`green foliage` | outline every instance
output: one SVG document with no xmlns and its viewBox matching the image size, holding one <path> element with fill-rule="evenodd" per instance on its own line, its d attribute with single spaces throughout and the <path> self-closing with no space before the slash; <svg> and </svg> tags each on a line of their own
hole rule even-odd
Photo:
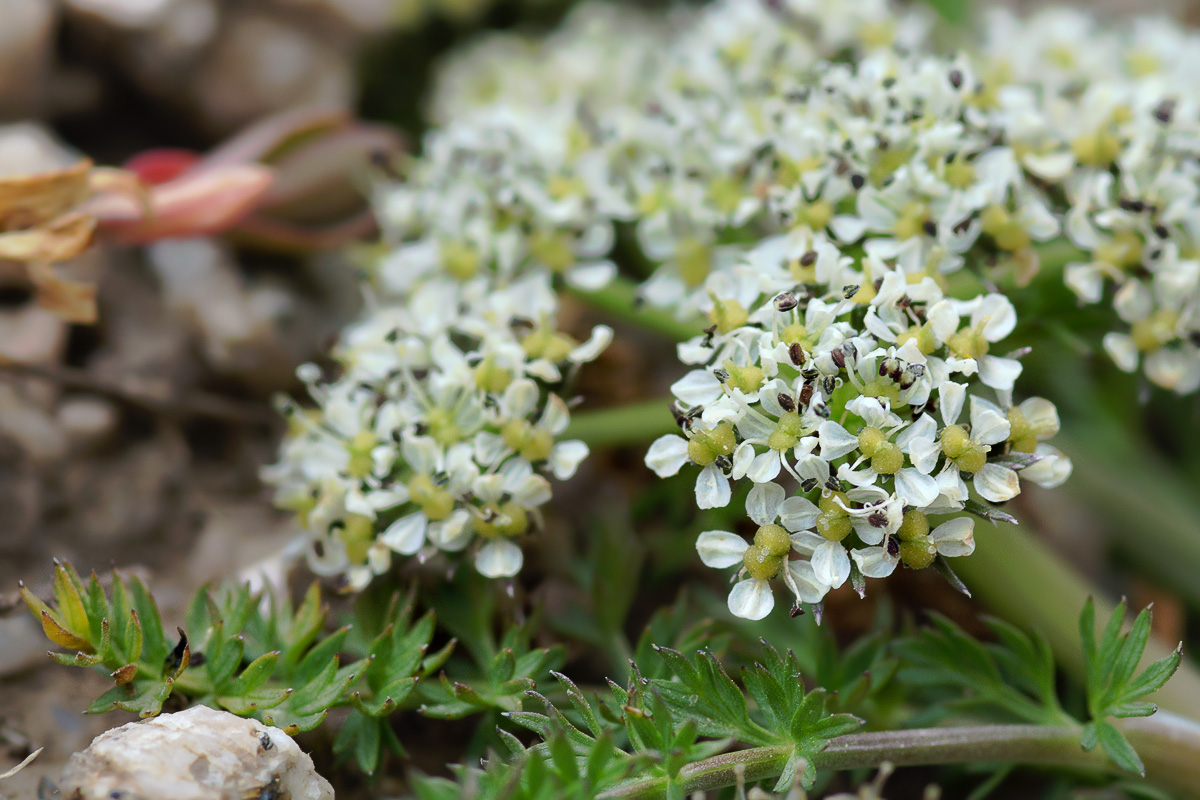
<svg viewBox="0 0 1200 800">
<path fill-rule="evenodd" d="M 610 682 L 607 696 L 592 703 L 570 679 L 556 672 L 560 702 L 530 690 L 544 710 L 509 712 L 506 719 L 538 735 L 537 743 L 527 746 L 511 733 L 501 732 L 510 752 L 505 759 L 492 755 L 481 769 L 458 767 L 455 781 L 417 776 L 412 786 L 417 797 L 427 800 L 446 797 L 515 798 L 624 796 L 643 793 L 679 799 L 696 790 L 696 766 L 736 743 L 768 749 L 782 788 L 798 780 L 810 786 L 815 773 L 808 765 L 829 739 L 857 730 L 862 721 L 847 714 L 828 714 L 824 692 L 805 690 L 794 654 L 782 655 L 765 645 L 762 662 L 744 671 L 739 686 L 710 651 L 700 651 L 692 659 L 673 649 L 655 648 L 658 656 L 645 664 L 646 671 L 663 677 L 645 678 L 640 664 L 631 665 L 631 680 L 623 686 Z"/>
<path fill-rule="evenodd" d="M 536 616 L 505 627 L 502 636 L 497 640 L 496 631 L 499 612 L 495 591 L 482 579 L 462 569 L 454 582 L 441 587 L 434 600 L 442 626 L 455 635 L 470 658 L 452 661 L 437 680 L 423 682 L 419 688 L 420 712 L 427 716 L 446 719 L 456 719 L 482 712 L 502 712 L 519 710 L 526 692 L 536 688 L 538 681 L 565 662 L 565 647 L 535 648 L 531 639 L 540 626 Z"/>
<path fill-rule="evenodd" d="M 946 708 L 995 713 L 1024 722 L 1045 725 L 1081 725 L 1081 745 L 1089 751 L 1100 745 L 1119 768 L 1144 776 L 1143 763 L 1123 734 L 1108 719 L 1152 715 L 1158 708 L 1142 698 L 1162 688 L 1180 665 L 1180 649 L 1137 672 L 1150 635 L 1151 613 L 1148 608 L 1139 613 L 1128 633 L 1121 632 L 1126 610 L 1124 601 L 1117 607 L 1097 641 L 1094 602 L 1089 598 L 1082 611 L 1079 623 L 1085 660 L 1088 721 L 1085 725 L 1063 710 L 1056 691 L 1054 662 L 1048 645 L 1040 636 L 1031 636 L 1000 620 L 987 621 L 997 641 L 981 644 L 945 617 L 933 616 L 932 626 L 894 645 L 901 658 L 900 681 L 918 690 L 931 690 Z"/>
<path fill-rule="evenodd" d="M 259 719 L 293 733 L 317 727 L 334 707 L 353 707 L 334 747 L 344 758 L 353 755 L 364 772 L 374 772 L 384 749 L 403 751 L 385 719 L 411 696 L 419 680 L 439 670 L 451 653 L 453 643 L 432 654 L 426 654 L 435 629 L 431 612 L 414 621 L 412 596 L 402 604 L 397 594 L 386 607 L 382 630 L 358 652 L 347 642 L 350 626 L 325 634 L 329 610 L 314 582 L 297 608 L 273 595 L 254 593 L 245 585 L 214 593 L 203 589 L 195 595 L 186 612 L 186 631 L 180 627 L 176 644 L 168 638 L 152 595 L 136 577 L 127 580 L 114 570 L 111 591 L 106 593 L 94 573 L 85 586 L 71 565 L 55 563 L 53 607 L 45 604 L 22 586 L 21 595 L 52 641 L 77 653 L 52 653 L 60 664 L 91 667 L 109 674 L 116 684 L 88 706 L 89 714 L 119 709 L 149 717 L 158 714 L 171 695 Z"/>
<path fill-rule="evenodd" d="M 971 14 L 971 5 L 970 0 L 925 0 L 926 4 L 930 6 L 943 20 L 953 25 L 963 25 L 969 21 Z"/>
<path fill-rule="evenodd" d="M 982 644 L 945 617 L 931 614 L 931 626 L 897 642 L 894 647 L 901 660 L 898 678 L 907 685 L 937 694 L 948 693 L 939 706 L 946 710 L 956 709 L 995 713 L 1014 721 L 1050 725 L 1074 722 L 1061 706 L 1056 693 L 1054 660 L 1047 642 L 1039 636 L 1026 634 L 1008 623 L 995 619 L 985 621 L 998 641 Z"/>
<path fill-rule="evenodd" d="M 1126 771 L 1144 775 L 1144 767 L 1140 758 L 1123 734 L 1107 720 L 1113 718 L 1149 716 L 1158 709 L 1153 703 L 1144 702 L 1143 698 L 1162 688 L 1180 666 L 1181 648 L 1151 664 L 1138 674 L 1137 669 L 1149 640 L 1151 625 L 1151 612 L 1149 608 L 1140 611 L 1128 633 L 1120 633 L 1127 606 L 1124 601 L 1120 603 L 1097 641 L 1094 601 L 1089 597 L 1080 616 L 1080 630 L 1085 657 L 1088 712 L 1092 720 L 1084 728 L 1082 740 L 1085 750 L 1092 750 L 1098 743 L 1118 767 Z"/>
</svg>

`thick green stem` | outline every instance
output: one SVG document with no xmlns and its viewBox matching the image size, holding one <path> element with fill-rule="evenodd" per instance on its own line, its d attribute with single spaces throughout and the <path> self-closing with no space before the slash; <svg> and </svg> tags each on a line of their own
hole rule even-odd
<svg viewBox="0 0 1200 800">
<path fill-rule="evenodd" d="M 1120 536 L 1119 546 L 1132 559 L 1168 583 L 1193 605 L 1200 606 L 1200 583 L 1194 578 L 1200 566 L 1200 509 L 1193 499 L 1195 491 L 1180 476 L 1144 448 L 1135 448 L 1130 443 L 1102 442 L 1095 436 L 1070 438 L 1060 444 L 1075 464 L 1069 488 L 1087 498 L 1088 504 L 1114 523 L 1108 527 Z"/>
<path fill-rule="evenodd" d="M 644 306 L 638 299 L 636 283 L 624 278 L 617 278 L 605 288 L 594 292 L 571 290 L 572 294 L 588 305 L 621 320 L 677 341 L 684 341 L 702 333 L 704 325 L 698 321 L 681 321 L 669 312 Z"/>
<path fill-rule="evenodd" d="M 980 601 L 998 615 L 1017 625 L 1039 631 L 1048 640 L 1059 664 L 1077 680 L 1084 676 L 1084 661 L 1076 621 L 1088 596 L 1096 598 L 1098 619 L 1104 619 L 1113 613 L 1114 605 L 1041 540 L 1020 527 L 1006 526 L 999 528 L 984 524 L 975 528 L 976 551 L 972 556 L 955 560 L 953 567 Z M 1153 698 L 1161 707 L 1200 720 L 1200 676 L 1193 665 L 1185 660 L 1171 681 Z M 1153 639 L 1146 648 L 1143 664 L 1167 656 L 1172 649 Z"/>
<path fill-rule="evenodd" d="M 562 438 L 581 439 L 590 446 L 598 447 L 603 446 L 612 447 L 649 442 L 662 435 L 680 431 L 670 410 L 672 402 L 670 398 L 658 398 L 653 400 L 613 408 L 573 413 L 568 427 Z"/>
<path fill-rule="evenodd" d="M 832 770 L 876 768 L 885 763 L 904 766 L 991 762 L 1035 764 L 1116 774 L 1117 770 L 1100 748 L 1087 753 L 1080 747 L 1079 729 L 1073 726 L 995 725 L 863 733 L 837 737 L 811 759 L 814 768 Z M 1200 727 L 1188 720 L 1162 711 L 1154 717 L 1117 722 L 1145 762 L 1147 779 L 1160 787 L 1190 798 L 1200 798 Z M 676 780 L 683 795 L 772 778 L 780 775 L 793 750 L 789 747 L 775 745 L 725 753 L 684 767 Z M 632 780 L 601 795 L 610 798 L 657 798 L 666 796 L 666 778 Z"/>
</svg>

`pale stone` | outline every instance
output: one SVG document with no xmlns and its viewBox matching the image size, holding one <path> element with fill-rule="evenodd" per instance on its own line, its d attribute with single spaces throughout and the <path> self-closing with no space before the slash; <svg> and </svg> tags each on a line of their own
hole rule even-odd
<svg viewBox="0 0 1200 800">
<path fill-rule="evenodd" d="M 81 800 L 106 800 L 115 796 L 127 800 L 241 800 L 245 798 L 274 797 L 296 800 L 334 800 L 333 787 L 315 771 L 312 760 L 284 731 L 219 710 L 198 706 L 183 711 L 125 725 L 98 736 L 87 749 L 72 756 L 64 771 L 59 794 Z"/>
</svg>

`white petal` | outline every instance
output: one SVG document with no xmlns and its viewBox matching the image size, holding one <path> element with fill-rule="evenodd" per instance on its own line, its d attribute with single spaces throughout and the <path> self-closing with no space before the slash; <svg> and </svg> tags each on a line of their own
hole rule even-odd
<svg viewBox="0 0 1200 800">
<path fill-rule="evenodd" d="M 826 420 L 819 425 L 818 433 L 822 458 L 829 460 L 845 455 L 858 447 L 858 438 L 847 431 L 843 426 L 831 420 Z"/>
<path fill-rule="evenodd" d="M 692 407 L 705 405 L 721 396 L 722 392 L 721 383 L 712 372 L 705 370 L 693 370 L 670 387 L 672 394 L 687 406 Z"/>
<path fill-rule="evenodd" d="M 526 364 L 524 368 L 526 375 L 532 376 L 540 379 L 548 383 L 558 383 L 562 378 L 562 374 L 557 365 L 545 358 L 540 358 Z"/>
<path fill-rule="evenodd" d="M 513 381 L 504 391 L 501 402 L 503 407 L 509 416 L 523 418 L 533 411 L 539 401 L 539 392 L 537 384 L 531 380 L 522 378 Z"/>
<path fill-rule="evenodd" d="M 1011 391 L 1016 378 L 1021 374 L 1022 366 L 1020 362 L 1014 359 L 985 355 L 979 361 L 979 375 L 983 383 L 995 389 L 1005 391 Z"/>
<path fill-rule="evenodd" d="M 585 292 L 593 292 L 604 288 L 614 279 L 617 273 L 616 265 L 609 261 L 602 261 L 588 264 L 580 264 L 569 270 L 566 275 L 566 280 L 572 287 Z"/>
<path fill-rule="evenodd" d="M 552 474 L 559 480 L 566 480 L 574 475 L 579 465 L 587 456 L 589 452 L 588 446 L 583 442 L 576 439 L 557 443 L 551 450 L 548 461 Z"/>
<path fill-rule="evenodd" d="M 844 243 L 856 242 L 866 232 L 866 222 L 858 217 L 847 215 L 837 215 L 831 219 L 830 226 L 835 238 Z"/>
<path fill-rule="evenodd" d="M 939 492 L 936 480 L 914 468 L 903 468 L 895 474 L 896 493 L 907 505 L 917 508 L 923 508 L 930 505 L 937 499 Z"/>
<path fill-rule="evenodd" d="M 750 545 L 740 536 L 725 531 L 705 531 L 700 534 L 697 540 L 696 549 L 703 563 L 707 566 L 715 568 L 726 568 L 742 563 L 745 551 Z"/>
<path fill-rule="evenodd" d="M 424 474 L 431 474 L 439 468 L 439 462 L 440 449 L 436 443 L 431 437 L 415 436 L 405 436 L 401 442 L 401 452 L 406 462 L 416 472 Z"/>
<path fill-rule="evenodd" d="M 940 300 L 929 309 L 927 319 L 935 336 L 939 341 L 944 342 L 952 336 L 958 330 L 959 316 L 952 300 Z"/>
<path fill-rule="evenodd" d="M 415 554 L 425 542 L 426 529 L 428 521 L 424 513 L 417 512 L 400 518 L 393 522 L 379 537 L 384 544 L 399 553 L 406 555 Z"/>
<path fill-rule="evenodd" d="M 511 577 L 519 572 L 523 563 L 523 554 L 520 548 L 510 541 L 503 539 L 497 539 L 485 543 L 479 550 L 475 558 L 475 565 L 478 572 L 486 577 L 491 578 Z"/>
<path fill-rule="evenodd" d="M 959 517 L 939 525 L 930 532 L 929 539 L 934 544 L 941 555 L 949 557 L 969 556 L 975 550 L 975 543 L 973 538 L 974 520 L 969 517 Z"/>
<path fill-rule="evenodd" d="M 986 464 L 975 476 L 973 484 L 976 490 L 981 496 L 992 502 L 1003 502 L 1011 499 L 1020 493 L 1019 479 L 1016 472 L 1006 467 L 996 464 Z"/>
<path fill-rule="evenodd" d="M 1031 481 L 1044 488 L 1054 488 L 1062 484 L 1069 478 L 1073 468 L 1072 462 L 1069 458 L 1052 446 L 1044 444 L 1039 444 L 1035 453 L 1043 458 L 1039 461 L 1021 471 L 1021 477 Z"/>
<path fill-rule="evenodd" d="M 921 441 L 934 439 L 937 435 L 937 425 L 931 414 L 923 414 L 921 417 L 903 429 L 896 437 L 895 443 L 905 453 L 911 453 L 915 445 L 920 446 Z"/>
<path fill-rule="evenodd" d="M 747 512 L 751 519 L 760 526 L 772 524 L 778 516 L 786 495 L 784 488 L 778 484 L 774 483 L 761 482 L 756 484 L 750 491 L 746 503 Z"/>
<path fill-rule="evenodd" d="M 972 315 L 971 322 L 973 327 L 982 323 L 984 336 L 988 341 L 993 342 L 999 341 L 1011 333 L 1016 324 L 1016 312 L 1010 301 L 1005 296 L 997 294 L 990 294 L 981 298 Z"/>
<path fill-rule="evenodd" d="M 774 607 L 774 599 L 768 582 L 753 579 L 741 580 L 731 589 L 728 599 L 729 610 L 737 617 L 750 620 L 760 620 L 767 616 Z"/>
<path fill-rule="evenodd" d="M 594 360 L 611 342 L 613 338 L 613 331 L 611 327 L 604 325 L 594 327 L 590 338 L 585 342 L 572 349 L 568 355 L 568 360 L 573 363 L 586 363 Z"/>
<path fill-rule="evenodd" d="M 808 529 L 815 525 L 820 512 L 818 507 L 806 498 L 799 496 L 791 496 L 784 501 L 779 512 L 780 523 L 789 530 L 794 532 Z"/>
<path fill-rule="evenodd" d="M 555 394 L 550 394 L 547 400 L 546 406 L 537 424 L 541 428 L 556 436 L 564 431 L 569 423 L 569 412 L 563 399 Z"/>
<path fill-rule="evenodd" d="M 850 560 L 844 547 L 839 543 L 826 541 L 823 545 L 817 547 L 811 558 L 811 562 L 815 577 L 818 581 L 834 588 L 840 587 L 850 575 Z"/>
<path fill-rule="evenodd" d="M 966 392 L 966 384 L 949 381 L 945 381 L 937 386 L 941 403 L 941 414 L 946 425 L 951 425 L 956 423 L 960 415 L 965 402 Z"/>
<path fill-rule="evenodd" d="M 884 547 L 871 547 L 854 550 L 851 555 L 863 576 L 871 578 L 885 578 L 893 572 L 898 562 L 898 558 L 894 558 L 888 555 Z"/>
<path fill-rule="evenodd" d="M 791 579 L 791 586 L 799 602 L 814 603 L 820 602 L 828 592 L 829 586 L 817 579 L 812 564 L 806 561 L 794 560 L 788 562 L 788 574 Z"/>
<path fill-rule="evenodd" d="M 688 442 L 683 437 L 676 435 L 665 435 L 656 440 L 649 449 L 644 460 L 646 465 L 660 477 L 667 477 L 675 475 L 688 460 Z"/>
<path fill-rule="evenodd" d="M 731 488 L 728 478 L 713 464 L 703 469 L 697 479 L 695 488 L 698 508 L 704 509 L 725 507 L 731 499 Z"/>
<path fill-rule="evenodd" d="M 745 476 L 750 467 L 753 463 L 756 453 L 753 443 L 748 442 L 743 442 L 735 448 L 732 460 L 731 476 L 735 481 Z"/>
<path fill-rule="evenodd" d="M 764 483 L 774 480 L 778 475 L 781 469 L 781 456 L 777 451 L 769 450 L 767 452 L 756 455 L 747 471 L 746 476 L 756 483 Z"/>
<path fill-rule="evenodd" d="M 463 509 L 458 509 L 445 520 L 428 525 L 427 535 L 430 541 L 440 549 L 449 552 L 456 552 L 465 548 L 474 539 L 474 532 L 469 524 L 470 518 L 470 513 Z"/>
<path fill-rule="evenodd" d="M 1138 350 L 1131 336 L 1114 332 L 1109 332 L 1102 338 L 1103 346 L 1118 368 L 1125 372 L 1130 373 L 1136 371 L 1138 363 Z"/>
<path fill-rule="evenodd" d="M 973 396 L 971 404 L 971 438 L 977 442 L 990 445 L 1005 441 L 1011 433 L 1011 426 L 1007 418 L 1003 415 L 993 406 L 980 398 Z"/>
<path fill-rule="evenodd" d="M 1035 431 L 1038 438 L 1047 438 L 1056 434 L 1060 428 L 1060 422 L 1058 413 L 1054 404 L 1048 400 L 1038 397 L 1028 399 L 1020 404 L 1019 408 L 1026 420 Z"/>
</svg>

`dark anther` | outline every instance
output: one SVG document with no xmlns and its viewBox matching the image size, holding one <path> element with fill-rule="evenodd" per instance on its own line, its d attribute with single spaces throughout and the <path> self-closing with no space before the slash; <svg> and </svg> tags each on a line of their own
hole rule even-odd
<svg viewBox="0 0 1200 800">
<path fill-rule="evenodd" d="M 394 344 L 398 340 L 400 333 L 399 329 L 392 329 L 384 337 L 386 342 Z"/>
<path fill-rule="evenodd" d="M 785 393 L 778 393 L 777 399 L 781 408 L 783 408 L 785 412 L 792 412 L 796 410 L 795 400 L 789 395 Z"/>
<path fill-rule="evenodd" d="M 800 265 L 805 267 L 812 266 L 817 261 L 818 255 L 815 250 L 808 250 L 800 257 L 799 261 Z"/>
<path fill-rule="evenodd" d="M 1135 213 L 1140 213 L 1145 210 L 1146 206 L 1142 200 L 1122 198 L 1118 200 L 1118 205 L 1123 209 Z"/>
<path fill-rule="evenodd" d="M 961 88 L 964 80 L 964 76 L 960 70 L 954 69 L 949 74 L 949 81 L 953 88 L 957 89 Z"/>
<path fill-rule="evenodd" d="M 936 223 L 932 220 L 925 220 L 922 225 L 923 230 L 929 237 L 937 237 L 937 228 Z"/>
<path fill-rule="evenodd" d="M 881 81 L 883 88 L 888 89 L 892 88 L 896 83 L 896 78 L 890 76 Z"/>
<path fill-rule="evenodd" d="M 789 357 L 793 364 L 797 366 L 803 365 L 807 359 L 803 348 L 798 342 L 790 344 L 788 349 Z"/>
<path fill-rule="evenodd" d="M 812 383 L 806 383 L 801 389 L 799 396 L 799 404 L 802 406 L 807 407 L 811 401 L 814 391 L 814 387 Z"/>
<path fill-rule="evenodd" d="M 1157 236 L 1161 238 L 1165 239 L 1169 237 L 1169 231 L 1164 225 L 1160 224 L 1156 224 L 1154 227 L 1154 231 Z"/>
<path fill-rule="evenodd" d="M 819 418 L 828 419 L 831 415 L 830 409 L 824 402 L 818 401 L 813 407 L 813 411 Z"/>
<path fill-rule="evenodd" d="M 860 287 L 859 285 L 848 285 L 843 287 L 843 295 L 845 299 L 851 299 L 859 291 Z"/>
<path fill-rule="evenodd" d="M 898 539 L 889 535 L 887 538 L 886 547 L 888 555 L 894 558 L 900 556 L 900 545 Z"/>
<path fill-rule="evenodd" d="M 804 614 L 805 613 L 803 609 L 799 603 L 797 603 L 792 606 L 789 613 L 791 618 L 795 618 Z"/>
<path fill-rule="evenodd" d="M 817 479 L 809 477 L 803 480 L 800 485 L 802 490 L 805 492 L 811 491 L 817 484 Z"/>
<path fill-rule="evenodd" d="M 875 511 L 868 515 L 867 521 L 872 527 L 879 528 L 885 528 L 888 523 L 888 519 L 887 514 L 881 511 Z"/>
<path fill-rule="evenodd" d="M 835 364 L 840 369 L 845 367 L 846 359 L 843 349 L 839 347 L 833 350 L 831 354 L 831 358 Z"/>
<path fill-rule="evenodd" d="M 727 455 L 719 455 L 715 460 L 716 465 L 723 470 L 727 471 L 732 468 L 732 459 Z"/>
<path fill-rule="evenodd" d="M 729 380 L 730 374 L 726 370 L 722 369 L 717 369 L 713 371 L 714 376 L 720 381 L 718 382 L 724 383 Z"/>
<path fill-rule="evenodd" d="M 822 387 L 826 396 L 832 395 L 841 384 L 841 382 L 833 376 L 827 376 L 823 378 Z"/>
<path fill-rule="evenodd" d="M 839 478 L 831 475 L 825 483 L 825 487 L 835 492 L 841 492 L 843 487 Z"/>
<path fill-rule="evenodd" d="M 1175 101 L 1171 99 L 1165 99 L 1155 109 L 1153 113 L 1154 117 L 1162 124 L 1169 124 L 1172 118 L 1175 108 Z"/>
<path fill-rule="evenodd" d="M 797 307 L 798 301 L 795 295 L 791 292 L 783 292 L 774 298 L 774 305 L 777 311 L 782 312 L 787 312 Z"/>
<path fill-rule="evenodd" d="M 272 749 L 274 745 L 272 740 L 268 732 L 264 730 L 256 731 L 256 736 L 259 742 L 261 750 L 264 752 Z"/>
<path fill-rule="evenodd" d="M 855 174 L 851 176 L 850 181 L 853 188 L 857 190 L 862 189 L 865 184 L 865 177 L 860 174 Z"/>
</svg>

